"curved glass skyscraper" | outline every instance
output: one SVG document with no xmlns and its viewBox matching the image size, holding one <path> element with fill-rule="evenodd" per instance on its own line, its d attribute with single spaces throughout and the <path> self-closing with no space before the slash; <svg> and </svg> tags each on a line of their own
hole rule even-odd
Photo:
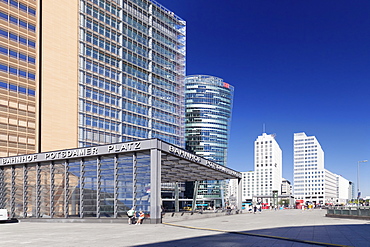
<svg viewBox="0 0 370 247">
<path fill-rule="evenodd" d="M 186 120 L 185 127 L 186 149 L 198 155 L 222 165 L 227 165 L 227 152 L 232 111 L 233 96 L 234 92 L 234 87 L 217 77 L 206 75 L 192 75 L 185 78 L 185 92 Z M 213 206 L 221 206 L 222 192 L 222 186 L 217 180 L 200 183 L 197 198 L 207 200 Z"/>
</svg>

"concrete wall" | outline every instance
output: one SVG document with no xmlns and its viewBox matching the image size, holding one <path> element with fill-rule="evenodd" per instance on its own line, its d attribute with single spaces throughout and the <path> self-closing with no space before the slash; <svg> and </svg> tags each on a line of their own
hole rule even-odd
<svg viewBox="0 0 370 247">
<path fill-rule="evenodd" d="M 41 89 L 41 122 L 40 126 L 41 138 L 41 148 L 40 152 L 77 147 L 78 141 L 78 30 L 79 22 L 78 13 L 79 1 L 75 0 L 60 0 L 58 1 L 42 1 L 41 32 L 41 50 L 42 54 L 41 61 L 41 79 L 40 83 Z"/>
</svg>

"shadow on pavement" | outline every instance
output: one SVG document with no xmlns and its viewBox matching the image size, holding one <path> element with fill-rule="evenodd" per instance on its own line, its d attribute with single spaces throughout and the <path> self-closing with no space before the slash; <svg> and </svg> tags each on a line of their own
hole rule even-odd
<svg viewBox="0 0 370 247">
<path fill-rule="evenodd" d="M 207 247 L 234 246 L 236 247 L 241 246 L 314 246 L 347 246 L 370 247 L 370 225 L 366 224 L 359 225 L 340 225 L 312 226 L 292 227 L 274 228 L 234 233 L 224 233 L 202 237 L 191 238 L 141 245 L 134 245 L 137 246 L 176 246 L 180 247 L 197 246 Z M 267 235 L 272 237 L 266 237 L 246 235 L 244 234 L 250 234 Z M 299 241 L 299 240 L 316 242 L 314 243 L 304 243 Z M 286 238 L 290 240 L 278 239 L 280 238 Z"/>
</svg>

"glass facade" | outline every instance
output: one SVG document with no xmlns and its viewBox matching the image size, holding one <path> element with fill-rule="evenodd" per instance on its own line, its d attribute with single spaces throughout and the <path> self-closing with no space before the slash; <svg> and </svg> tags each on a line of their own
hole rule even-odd
<svg viewBox="0 0 370 247">
<path fill-rule="evenodd" d="M 79 90 L 79 146 L 89 146 L 97 144 L 112 143 L 150 138 L 159 138 L 173 144 L 184 147 L 184 92 L 186 25 L 183 20 L 159 4 L 154 1 L 142 0 L 80 0 L 80 62 L 79 69 L 80 73 Z"/>
<path fill-rule="evenodd" d="M 84 218 L 92 217 L 96 218 L 105 217 L 125 217 L 128 209 L 135 205 L 137 210 L 142 210 L 149 212 L 150 200 L 149 194 L 150 188 L 150 151 L 138 153 L 134 153 L 93 157 L 84 159 L 64 160 L 52 162 L 46 162 L 3 167 L 0 171 L 0 207 L 8 209 L 11 213 L 11 217 L 22 218 L 69 218 L 73 217 Z"/>
<path fill-rule="evenodd" d="M 206 75 L 193 75 L 186 77 L 185 84 L 186 89 L 185 92 L 186 118 L 185 130 L 186 144 L 186 149 L 213 162 L 226 166 L 227 162 L 227 152 L 232 110 L 232 106 L 234 90 L 233 86 L 223 81 L 223 79 Z M 223 184 L 219 181 L 207 181 L 199 184 L 198 199 L 215 200 L 214 206 L 221 206 L 223 194 Z"/>
<path fill-rule="evenodd" d="M 31 0 L 16 1 L 18 0 L 0 0 L 0 157 L 36 152 L 36 87 L 37 83 L 36 74 L 37 24 L 37 1 Z"/>
</svg>

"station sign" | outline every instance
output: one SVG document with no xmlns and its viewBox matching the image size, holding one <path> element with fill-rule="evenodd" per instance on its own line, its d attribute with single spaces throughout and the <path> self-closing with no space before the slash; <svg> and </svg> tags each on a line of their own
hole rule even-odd
<svg viewBox="0 0 370 247">
<path fill-rule="evenodd" d="M 82 158 L 101 155 L 106 155 L 118 153 L 130 152 L 137 151 L 150 148 L 150 139 L 145 141 L 130 142 L 114 144 L 92 147 L 87 147 L 67 150 L 55 151 L 33 154 L 17 156 L 2 158 L 0 158 L 0 166 L 5 165 L 11 165 L 42 162 L 56 160 L 70 159 L 77 158 Z"/>
</svg>

